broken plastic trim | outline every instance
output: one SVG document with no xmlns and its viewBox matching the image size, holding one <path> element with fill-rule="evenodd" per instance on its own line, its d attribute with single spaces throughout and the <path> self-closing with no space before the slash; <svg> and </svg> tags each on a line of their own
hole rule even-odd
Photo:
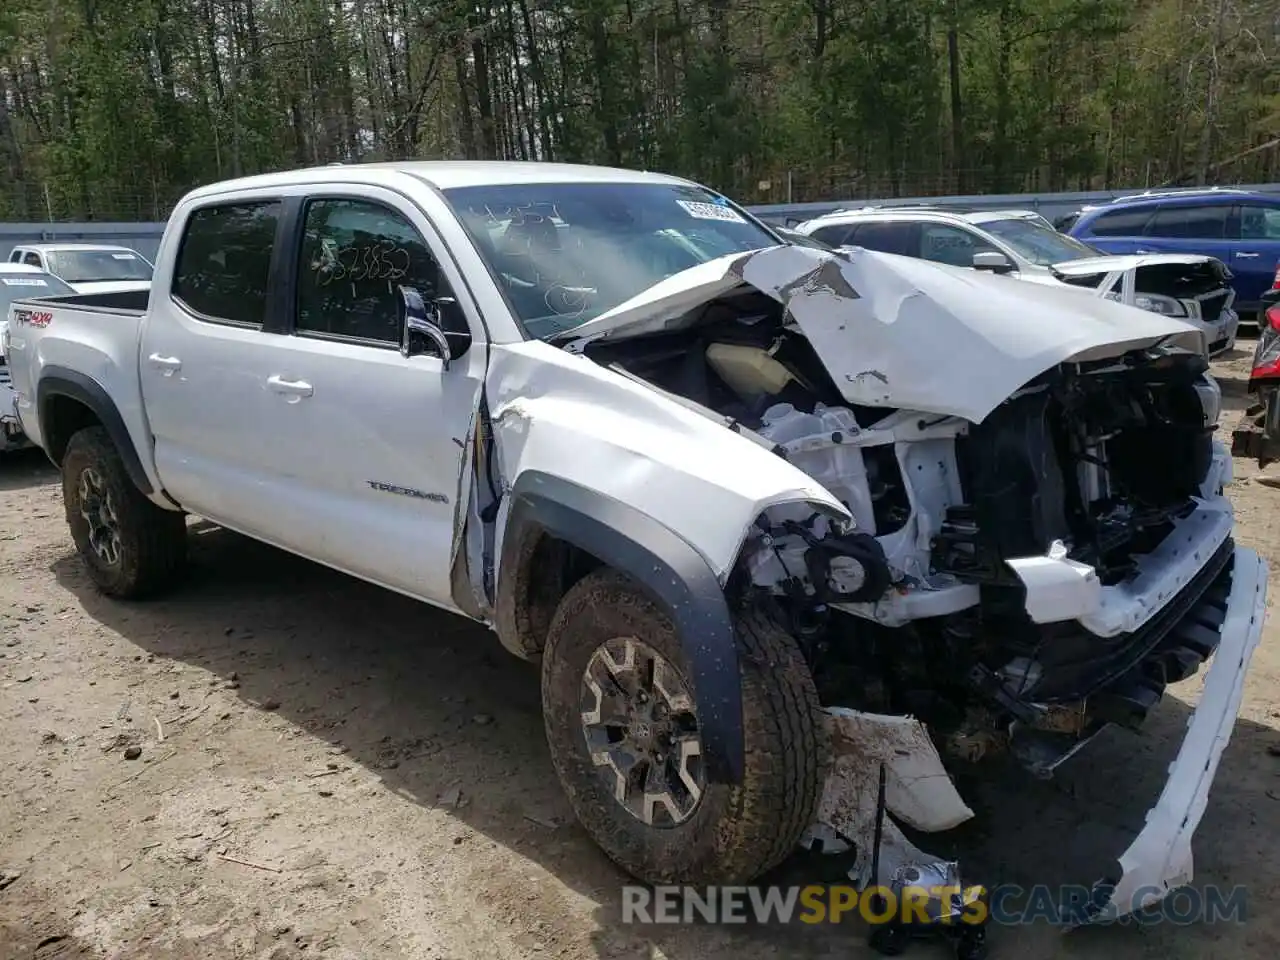
<svg viewBox="0 0 1280 960">
<path fill-rule="evenodd" d="M 1235 725 L 1248 666 L 1261 637 L 1266 606 L 1268 566 L 1252 549 L 1236 547 L 1230 598 L 1218 648 L 1206 677 L 1203 692 L 1164 787 L 1138 836 L 1119 858 L 1115 875 L 1095 882 L 1090 902 L 1074 906 L 1073 926 L 1114 920 L 1158 902 L 1191 881 L 1193 873 L 1191 840 L 1203 816 L 1217 767 Z M 834 759 L 814 824 L 801 842 L 839 853 L 845 842 L 855 847 L 856 860 L 848 875 L 861 890 L 872 882 L 873 862 L 881 875 L 898 876 L 913 870 L 924 876 L 959 876 L 958 864 L 932 855 L 913 845 L 889 817 L 879 823 L 879 772 L 885 769 L 884 810 L 921 832 L 947 831 L 974 816 L 953 784 L 924 725 L 912 717 L 871 714 L 834 706 L 826 711 Z"/>
<path fill-rule="evenodd" d="M 1147 816 L 1145 826 L 1119 860 L 1120 876 L 1098 880 L 1080 923 L 1114 920 L 1158 902 L 1193 879 L 1192 837 L 1201 821 L 1220 758 L 1227 747 L 1238 713 L 1249 663 L 1261 637 L 1266 605 L 1268 565 L 1251 549 L 1236 547 L 1232 587 L 1220 644 L 1205 680 L 1200 702 L 1190 719 L 1186 735 L 1158 801 Z"/>
</svg>

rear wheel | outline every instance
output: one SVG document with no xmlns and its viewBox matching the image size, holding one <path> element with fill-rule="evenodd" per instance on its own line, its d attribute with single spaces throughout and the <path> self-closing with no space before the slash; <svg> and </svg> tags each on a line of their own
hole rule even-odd
<svg viewBox="0 0 1280 960">
<path fill-rule="evenodd" d="M 134 599 L 152 595 L 171 585 L 184 568 L 186 557 L 186 523 L 184 514 L 159 508 L 145 497 L 128 476 L 122 459 L 104 427 L 97 426 L 79 430 L 69 441 L 62 462 L 63 500 L 72 537 L 94 584 L 107 595 L 123 599 Z"/>
<path fill-rule="evenodd" d="M 816 810 L 826 766 L 820 708 L 811 675 L 792 637 L 758 613 L 744 613 L 736 623 L 742 689 L 745 769 L 741 784 L 708 784 L 703 761 L 699 719 L 687 661 L 669 618 L 631 579 L 609 570 L 591 574 L 568 591 L 554 617 L 542 659 L 542 696 L 548 740 L 556 772 L 581 823 L 607 854 L 631 874 L 650 883 L 745 883 L 781 862 L 793 850 Z"/>
</svg>

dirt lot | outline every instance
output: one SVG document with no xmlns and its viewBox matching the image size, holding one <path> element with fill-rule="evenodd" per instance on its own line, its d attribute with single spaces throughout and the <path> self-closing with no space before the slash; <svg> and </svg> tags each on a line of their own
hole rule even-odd
<svg viewBox="0 0 1280 960">
<path fill-rule="evenodd" d="M 505 655 L 487 633 L 457 619 L 202 523 L 194 525 L 194 569 L 188 585 L 167 601 L 127 606 L 97 597 L 82 574 L 63 523 L 56 476 L 36 452 L 0 459 L 0 958 L 202 959 L 327 957 L 334 960 L 601 957 L 700 960 L 869 956 L 862 927 L 638 927 L 620 923 L 620 876 L 576 826 L 553 778 L 542 734 L 535 671 Z M 1197 884 L 1247 885 L 1250 918 L 1243 924 L 1088 929 L 1064 936 L 1044 925 L 993 930 L 994 957 L 1273 957 L 1280 946 L 1280 855 L 1280 624 L 1278 619 L 1266 632 L 1197 842 Z M 1142 736 L 1118 733 L 1092 745 L 1047 785 L 1002 768 L 984 782 L 960 784 L 980 816 L 952 842 L 973 878 L 986 883 L 1089 882 L 1100 859 L 1119 855 L 1157 794 L 1199 687 L 1194 678 L 1170 692 Z M 1237 460 L 1238 539 L 1262 551 L 1273 564 L 1272 597 L 1280 596 L 1280 490 L 1254 480 L 1255 466 Z M 1229 411 L 1240 407 L 1251 342 L 1218 365 Z M 780 872 L 784 879 L 832 875 L 831 858 L 797 858 Z M 920 945 L 917 955 L 945 957 L 942 946 Z"/>
</svg>

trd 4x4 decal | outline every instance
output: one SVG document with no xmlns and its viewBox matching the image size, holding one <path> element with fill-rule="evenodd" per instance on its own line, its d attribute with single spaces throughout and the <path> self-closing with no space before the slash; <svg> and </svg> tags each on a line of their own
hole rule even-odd
<svg viewBox="0 0 1280 960">
<path fill-rule="evenodd" d="M 52 313 L 43 311 L 22 310 L 15 310 L 13 314 L 14 320 L 18 323 L 40 328 L 47 327 L 52 321 L 53 317 Z"/>
</svg>

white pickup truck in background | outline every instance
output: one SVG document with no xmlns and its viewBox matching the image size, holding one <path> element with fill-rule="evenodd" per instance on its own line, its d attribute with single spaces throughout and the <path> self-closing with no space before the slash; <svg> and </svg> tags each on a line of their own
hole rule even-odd
<svg viewBox="0 0 1280 960">
<path fill-rule="evenodd" d="M 116 293 L 149 289 L 154 265 L 137 251 L 125 246 L 96 244 L 42 243 L 15 246 L 9 255 L 9 262 L 27 264 L 59 277 L 78 293 Z"/>
<path fill-rule="evenodd" d="M 95 584 L 113 597 L 145 597 L 175 584 L 185 560 L 189 513 L 486 624 L 511 653 L 540 662 L 547 737 L 555 769 L 583 825 L 615 861 L 646 882 L 748 882 L 820 831 L 855 840 L 858 881 L 870 880 L 872 836 L 880 836 L 879 869 L 912 868 L 946 880 L 957 868 L 918 849 L 868 801 L 886 769 L 888 811 L 918 831 L 944 831 L 973 816 L 942 766 L 1005 750 L 1044 776 L 1111 723 L 1137 727 L 1166 689 L 1215 657 L 1166 786 L 1113 875 L 1099 878 L 1085 918 L 1129 913 L 1191 878 L 1191 841 L 1233 723 L 1266 603 L 1266 564 L 1231 539 L 1230 456 L 1214 435 L 1221 404 L 1196 327 L 1075 291 L 857 249 L 841 255 L 788 242 L 713 191 L 673 177 L 591 167 L 467 162 L 374 164 L 293 171 L 198 188 L 175 207 L 160 245 L 152 291 L 14 303 L 7 342 L 21 424 L 60 469 L 69 530 Z"/>
</svg>

